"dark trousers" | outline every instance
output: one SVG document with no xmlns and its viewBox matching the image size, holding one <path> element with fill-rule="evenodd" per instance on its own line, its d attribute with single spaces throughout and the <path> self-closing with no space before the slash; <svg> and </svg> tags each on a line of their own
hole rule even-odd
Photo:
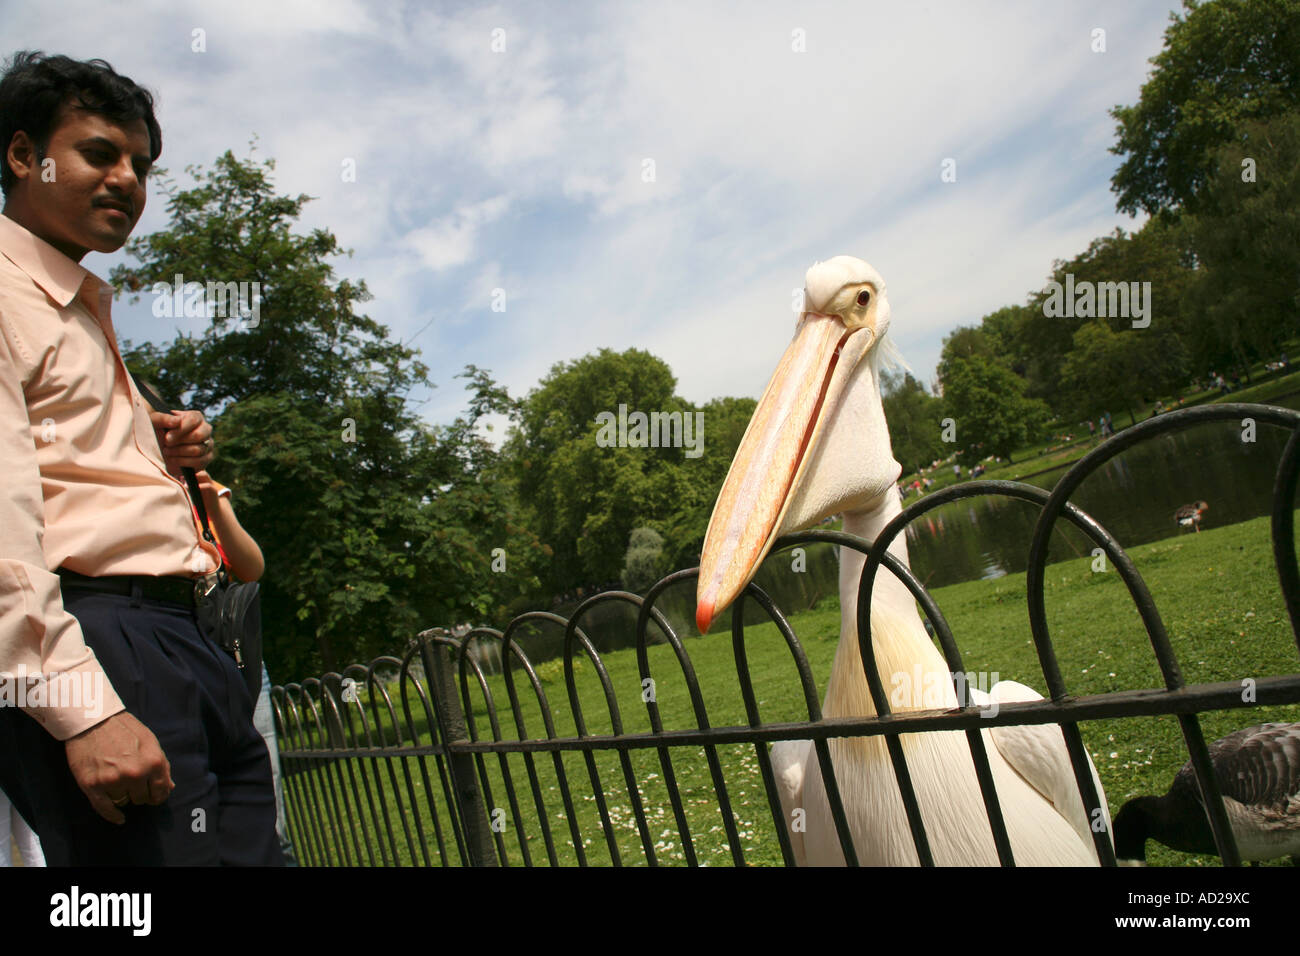
<svg viewBox="0 0 1300 956">
<path fill-rule="evenodd" d="M 127 822 L 118 826 L 100 818 L 75 782 L 67 763 L 65 745 L 16 708 L 0 708 L 0 784 L 39 835 L 48 865 L 284 865 L 275 829 L 276 808 L 267 747 L 252 723 L 253 702 L 232 658 L 200 631 L 191 612 L 179 606 L 132 597 L 64 589 L 64 605 L 81 623 L 83 634 L 128 711 L 152 731 L 168 760 L 175 790 L 161 806 L 127 804 L 122 810 Z"/>
</svg>

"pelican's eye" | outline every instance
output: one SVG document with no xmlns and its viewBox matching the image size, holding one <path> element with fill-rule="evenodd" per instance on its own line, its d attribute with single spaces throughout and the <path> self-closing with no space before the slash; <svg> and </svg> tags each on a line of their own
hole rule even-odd
<svg viewBox="0 0 1300 956">
<path fill-rule="evenodd" d="M 857 304 L 864 307 L 868 305 L 871 298 L 871 294 L 869 290 L 862 290 L 857 297 Z"/>
</svg>

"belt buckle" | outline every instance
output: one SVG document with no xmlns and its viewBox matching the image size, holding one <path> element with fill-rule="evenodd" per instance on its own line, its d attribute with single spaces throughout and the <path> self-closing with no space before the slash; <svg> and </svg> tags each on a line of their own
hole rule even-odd
<svg viewBox="0 0 1300 956">
<path fill-rule="evenodd" d="M 193 595 L 196 606 L 204 604 L 219 585 L 219 576 L 217 572 L 212 573 L 196 578 L 193 585 Z"/>
</svg>

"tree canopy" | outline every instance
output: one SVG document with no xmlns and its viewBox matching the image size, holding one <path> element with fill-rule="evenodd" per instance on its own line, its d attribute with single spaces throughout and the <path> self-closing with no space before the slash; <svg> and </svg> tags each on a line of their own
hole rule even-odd
<svg viewBox="0 0 1300 956">
<path fill-rule="evenodd" d="M 904 474 L 926 467 L 934 460 L 946 458 L 952 451 L 942 438 L 943 401 L 927 393 L 923 385 L 909 372 L 894 374 L 886 372 L 882 374 L 882 403 L 888 425 L 894 457 L 901 464 Z"/>
<path fill-rule="evenodd" d="M 1300 174 L 1300 113 L 1299 109 L 1264 121 L 1243 124 L 1239 137 L 1216 152 L 1215 172 L 1207 183 L 1197 213 L 1188 221 L 1191 244 L 1203 268 L 1185 295 L 1196 353 L 1209 366 L 1254 360 L 1276 352 L 1285 341 L 1300 332 Z"/>
<path fill-rule="evenodd" d="M 1201 4 L 1185 0 L 1184 16 L 1172 15 L 1162 50 L 1151 61 L 1155 68 L 1142 88 L 1138 104 L 1115 107 L 1110 113 L 1117 121 L 1117 142 L 1111 151 L 1125 158 L 1111 181 L 1119 210 L 1133 215 L 1140 209 L 1152 214 L 1189 205 L 1216 169 L 1216 150 L 1233 140 L 1247 121 L 1267 118 L 1300 107 L 1300 0 L 1222 0 Z"/>
<path fill-rule="evenodd" d="M 558 590 L 619 580 L 633 529 L 643 527 L 661 534 L 666 562 L 678 567 L 697 562 L 712 504 L 755 405 L 752 400 L 720 399 L 698 408 L 675 395 L 676 380 L 666 363 L 647 352 L 631 349 L 621 353 L 605 349 L 570 362 L 559 363 L 520 404 L 517 424 L 503 449 L 515 477 L 521 500 L 538 535 L 555 552 L 547 582 Z M 646 417 L 641 432 L 637 432 L 637 415 Z"/>
<path fill-rule="evenodd" d="M 948 365 L 944 383 L 944 405 L 955 425 L 957 445 L 961 448 L 963 460 L 973 463 L 989 455 L 1010 458 L 1015 449 L 1034 437 L 1049 418 L 1049 411 L 1043 402 L 1025 396 L 1025 382 L 1002 362 L 977 354 L 967 358 L 954 358 Z"/>
</svg>

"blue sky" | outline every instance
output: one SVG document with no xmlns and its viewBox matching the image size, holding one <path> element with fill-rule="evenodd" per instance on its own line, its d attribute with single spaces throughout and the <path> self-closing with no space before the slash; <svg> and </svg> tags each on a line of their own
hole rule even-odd
<svg viewBox="0 0 1300 956">
<path fill-rule="evenodd" d="M 929 383 L 946 333 L 1043 286 L 1053 259 L 1075 256 L 1097 235 L 1140 224 L 1114 211 L 1111 106 L 1135 102 L 1176 4 L 1116 2 L 933 3 L 549 3 L 485 4 L 324 2 L 36 2 L 4 0 L 6 54 L 26 47 L 106 60 L 159 95 L 165 165 L 183 186 L 187 164 L 209 164 L 225 149 L 275 158 L 277 191 L 312 195 L 300 228 L 328 227 L 354 255 L 334 263 L 340 275 L 365 279 L 375 297 L 364 310 L 421 349 L 436 390 L 412 398 L 430 422 L 447 422 L 464 409 L 462 385 L 453 378 L 468 362 L 488 369 L 518 396 L 555 364 L 603 347 L 647 349 L 669 363 L 687 400 L 760 393 L 793 330 L 792 296 L 812 262 L 847 253 L 869 260 L 887 280 L 894 338 L 909 364 Z M 166 341 L 197 320 L 155 320 L 146 301 L 115 305 L 120 337 Z M 135 235 L 166 226 L 164 203 L 154 194 Z M 91 254 L 83 263 L 103 277 L 123 257 Z M 956 160 L 956 182 L 941 182 L 942 163 Z M 493 289 L 505 289 L 505 312 L 491 311 Z M 344 161 L 355 160 L 356 182 L 343 181 Z M 1092 50 L 1097 28 L 1105 30 L 1105 52 Z M 202 30 L 206 51 L 194 51 L 194 31 Z"/>
</svg>

